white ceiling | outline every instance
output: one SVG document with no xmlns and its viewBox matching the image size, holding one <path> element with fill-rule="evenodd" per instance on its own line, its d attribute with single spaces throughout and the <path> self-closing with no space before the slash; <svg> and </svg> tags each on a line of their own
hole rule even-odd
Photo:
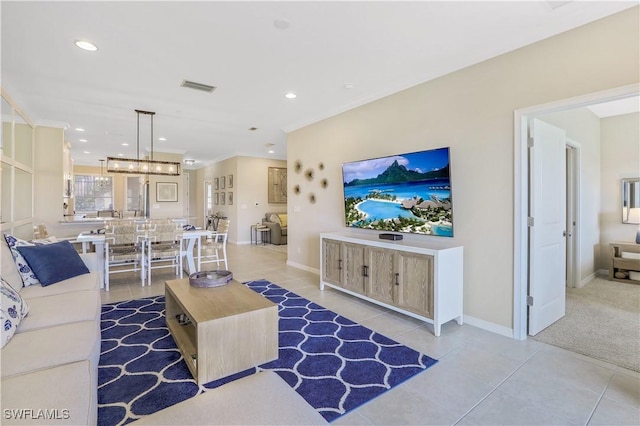
<svg viewBox="0 0 640 426">
<path fill-rule="evenodd" d="M 136 109 L 155 111 L 154 136 L 168 139 L 154 142 L 155 151 L 177 152 L 197 161 L 195 168 L 236 155 L 286 158 L 286 132 L 412 86 L 637 5 L 638 0 L 626 2 L 609 1 L 447 2 L 424 1 L 420 2 L 268 2 L 1 2 L 2 87 L 38 124 L 68 124 L 66 135 L 76 164 L 99 165 L 98 159 L 122 154 L 126 157 L 136 157 Z M 184 79 L 218 87 L 212 94 L 180 87 Z M 86 52 L 73 45 L 80 38 L 97 44 L 98 52 Z M 142 154 L 151 142 L 143 130 L 141 140 Z M 290 101 L 283 96 L 286 91 L 295 91 L 299 97 Z M 273 144 L 274 154 L 267 154 L 267 144 Z M 142 128 L 148 128 L 148 119 L 141 117 Z"/>
<path fill-rule="evenodd" d="M 589 106 L 587 107 L 596 115 L 600 118 L 604 118 L 614 116 L 630 113 L 634 113 L 640 112 L 640 98 L 636 96 L 617 100 L 611 101 Z"/>
</svg>

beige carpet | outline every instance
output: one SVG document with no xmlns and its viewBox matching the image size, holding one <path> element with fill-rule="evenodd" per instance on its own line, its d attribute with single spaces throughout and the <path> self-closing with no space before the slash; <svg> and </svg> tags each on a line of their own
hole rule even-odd
<svg viewBox="0 0 640 426">
<path fill-rule="evenodd" d="M 640 371 L 640 285 L 615 282 L 600 278 L 596 278 L 580 289 L 567 288 L 566 307 L 566 316 L 531 338 L 536 340 L 595 358 L 636 371 Z"/>
</svg>

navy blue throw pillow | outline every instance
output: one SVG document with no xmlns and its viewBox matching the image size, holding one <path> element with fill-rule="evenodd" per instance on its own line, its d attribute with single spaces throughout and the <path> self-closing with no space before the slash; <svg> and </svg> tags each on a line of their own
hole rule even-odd
<svg viewBox="0 0 640 426">
<path fill-rule="evenodd" d="M 83 274 L 89 273 L 88 269 L 80 257 L 75 249 L 69 241 L 61 241 L 55 243 L 42 245 L 17 247 L 17 248 L 29 265 L 42 285 L 46 286 Z"/>
</svg>

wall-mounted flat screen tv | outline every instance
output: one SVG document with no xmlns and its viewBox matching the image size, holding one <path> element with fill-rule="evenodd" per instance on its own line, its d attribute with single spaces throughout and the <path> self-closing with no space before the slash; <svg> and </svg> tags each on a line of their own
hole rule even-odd
<svg viewBox="0 0 640 426">
<path fill-rule="evenodd" d="M 452 199 L 450 173 L 450 162 L 449 147 L 346 163 L 342 165 L 346 226 L 351 227 L 369 229 L 379 231 L 408 233 L 453 237 Z"/>
</svg>

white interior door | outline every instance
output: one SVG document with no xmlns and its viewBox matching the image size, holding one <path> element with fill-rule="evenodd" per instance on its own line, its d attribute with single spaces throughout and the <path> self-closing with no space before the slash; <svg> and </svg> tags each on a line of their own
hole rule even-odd
<svg viewBox="0 0 640 426">
<path fill-rule="evenodd" d="M 566 259 L 566 140 L 565 131 L 534 118 L 530 124 L 530 135 L 534 141 L 529 153 L 530 163 L 530 215 L 533 219 L 533 224 L 530 228 L 529 297 L 529 334 L 533 336 L 565 315 Z"/>
<path fill-rule="evenodd" d="M 183 217 L 187 219 L 187 224 L 191 224 L 190 203 L 190 177 L 189 173 L 183 173 L 184 180 L 183 181 L 184 194 L 183 203 Z"/>
<path fill-rule="evenodd" d="M 212 181 L 204 181 L 204 228 L 209 230 L 211 225 L 209 222 L 209 217 L 213 215 L 213 198 Z"/>
</svg>

